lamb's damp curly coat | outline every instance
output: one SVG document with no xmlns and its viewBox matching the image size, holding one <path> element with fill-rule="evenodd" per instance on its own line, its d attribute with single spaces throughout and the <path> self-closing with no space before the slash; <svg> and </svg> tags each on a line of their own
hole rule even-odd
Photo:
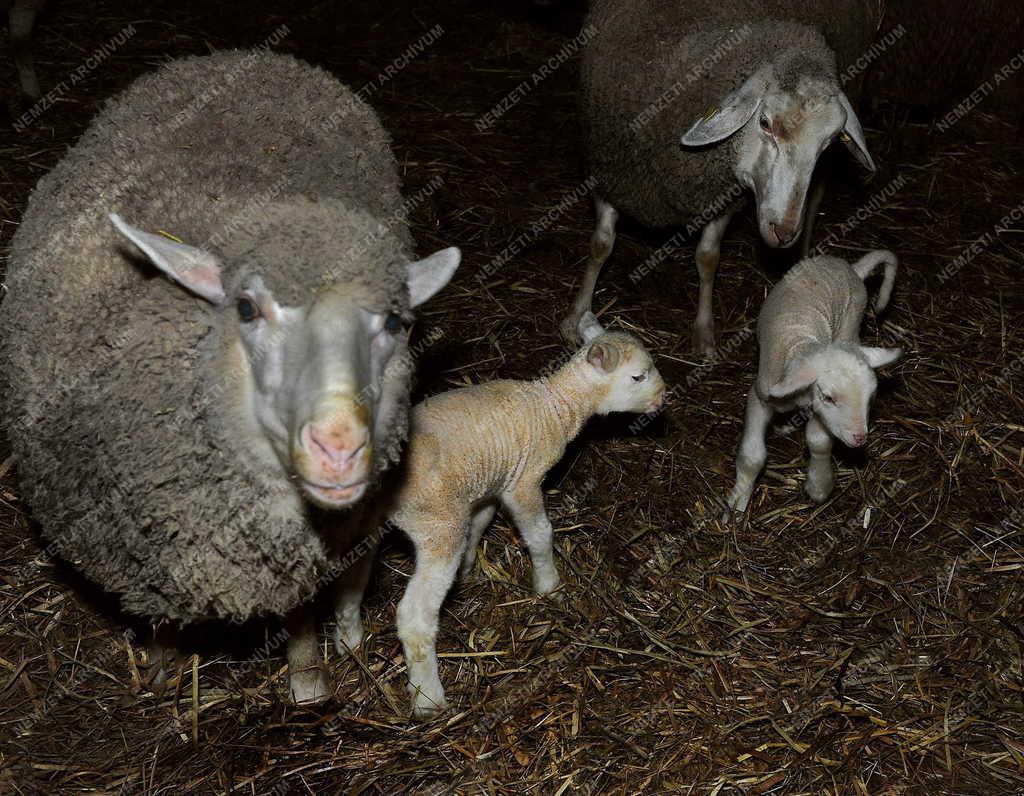
<svg viewBox="0 0 1024 796">
<path fill-rule="evenodd" d="M 6 380 L 6 416 L 26 499 L 52 548 L 120 598 L 128 612 L 184 622 L 286 612 L 311 595 L 331 561 L 336 519 L 311 515 L 286 481 L 250 466 L 217 411 L 234 377 L 209 366 L 218 348 L 230 344 L 210 305 L 170 284 L 117 235 L 106 214 L 111 209 L 145 228 L 162 230 L 221 255 L 229 286 L 257 269 L 279 302 L 300 304 L 328 281 L 344 282 L 371 306 L 404 313 L 410 304 L 404 271 L 411 249 L 390 142 L 373 111 L 329 74 L 287 56 L 261 52 L 228 52 L 176 61 L 137 81 L 108 103 L 75 147 L 37 186 L 12 245 L 7 297 L 0 313 L 0 371 Z M 379 470 L 395 460 L 406 433 L 404 405 L 385 445 L 377 445 Z"/>
</svg>

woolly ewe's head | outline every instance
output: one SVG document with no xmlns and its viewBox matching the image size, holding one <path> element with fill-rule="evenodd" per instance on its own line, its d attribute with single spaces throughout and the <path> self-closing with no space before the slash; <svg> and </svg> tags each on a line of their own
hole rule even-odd
<svg viewBox="0 0 1024 796">
<path fill-rule="evenodd" d="M 136 229 L 112 213 L 113 225 L 175 283 L 211 303 L 221 315 L 221 323 L 236 326 L 247 405 L 259 438 L 252 442 L 262 451 L 267 443 L 287 473 L 292 475 L 306 497 L 319 506 L 330 509 L 346 507 L 361 499 L 376 471 L 375 449 L 405 408 L 408 380 L 388 377 L 407 364 L 399 361 L 406 350 L 406 324 L 412 317 L 369 299 L 367 291 L 345 285 L 343 280 L 311 293 L 300 306 L 279 303 L 259 273 L 247 273 L 229 293 L 223 282 L 221 258 L 205 250 Z M 419 305 L 439 291 L 452 277 L 460 261 L 459 249 L 449 248 L 407 265 L 406 276 L 410 309 Z"/>
<path fill-rule="evenodd" d="M 816 348 L 790 362 L 782 379 L 770 389 L 770 396 L 779 400 L 794 399 L 810 406 L 813 412 L 832 435 L 851 447 L 860 447 L 865 444 L 868 430 L 867 420 L 870 404 L 876 391 L 877 380 L 873 370 L 895 362 L 903 354 L 900 348 L 877 348 L 845 343 L 836 343 Z"/>
<path fill-rule="evenodd" d="M 664 380 L 654 365 L 652 357 L 639 340 L 629 334 L 605 331 L 592 313 L 587 311 L 579 323 L 579 331 L 584 341 L 585 358 L 590 368 L 589 374 L 598 388 L 605 392 L 597 410 L 598 415 L 614 412 L 648 413 L 660 410 L 663 406 L 666 389 Z"/>
<path fill-rule="evenodd" d="M 821 69 L 802 67 L 791 54 L 786 61 L 763 67 L 734 92 L 725 97 L 682 136 L 682 144 L 690 148 L 715 144 L 733 136 L 734 173 L 738 181 L 752 190 L 756 201 L 759 230 L 763 239 L 772 247 L 789 247 L 799 238 L 804 221 L 804 208 L 811 178 L 820 155 L 831 142 L 839 137 L 864 167 L 874 172 L 875 166 L 869 154 L 860 123 L 848 99 L 833 80 L 812 76 Z M 780 79 L 779 74 L 800 76 Z"/>
</svg>

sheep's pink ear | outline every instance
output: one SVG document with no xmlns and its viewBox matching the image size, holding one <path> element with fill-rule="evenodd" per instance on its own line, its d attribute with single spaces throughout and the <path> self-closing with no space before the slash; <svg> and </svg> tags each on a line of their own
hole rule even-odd
<svg viewBox="0 0 1024 796">
<path fill-rule="evenodd" d="M 817 380 L 817 374 L 816 370 L 806 357 L 802 357 L 786 368 L 785 374 L 782 379 L 770 388 L 769 393 L 770 397 L 779 399 L 788 397 L 807 388 Z"/>
<path fill-rule="evenodd" d="M 193 293 L 215 305 L 223 304 L 226 297 L 221 278 L 221 262 L 216 256 L 202 249 L 184 244 L 163 236 L 145 232 L 124 222 L 118 214 L 110 213 L 109 218 L 119 233 L 129 240 L 145 254 L 151 262 L 171 279 Z"/>
<path fill-rule="evenodd" d="M 871 368 L 876 369 L 890 364 L 896 361 L 901 357 L 903 353 L 901 348 L 889 348 L 871 347 L 861 346 L 861 352 L 866 358 Z"/>
<path fill-rule="evenodd" d="M 607 372 L 611 372 L 617 367 L 619 360 L 619 353 L 617 349 L 607 341 L 599 341 L 592 343 L 587 353 L 587 359 L 589 363 L 597 369 Z"/>
</svg>

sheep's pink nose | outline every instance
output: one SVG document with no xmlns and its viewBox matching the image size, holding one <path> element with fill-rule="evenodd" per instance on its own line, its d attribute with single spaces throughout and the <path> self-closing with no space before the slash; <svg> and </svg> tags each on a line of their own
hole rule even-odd
<svg viewBox="0 0 1024 796">
<path fill-rule="evenodd" d="M 866 441 L 867 436 L 866 432 L 859 432 L 851 435 L 851 442 L 854 447 L 860 447 L 864 445 Z"/>
<path fill-rule="evenodd" d="M 788 245 L 795 238 L 795 229 L 791 226 L 772 222 L 768 225 L 772 233 L 779 245 L 784 246 Z"/>
<path fill-rule="evenodd" d="M 349 424 L 322 424 L 310 422 L 303 427 L 301 438 L 303 446 L 306 450 L 320 465 L 333 471 L 340 472 L 348 469 L 356 455 L 365 447 L 368 440 L 368 433 L 367 429 Z"/>
</svg>

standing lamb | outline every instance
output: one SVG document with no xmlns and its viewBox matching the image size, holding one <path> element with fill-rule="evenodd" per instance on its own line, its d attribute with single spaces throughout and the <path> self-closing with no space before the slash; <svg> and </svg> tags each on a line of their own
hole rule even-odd
<svg viewBox="0 0 1024 796">
<path fill-rule="evenodd" d="M 898 262 L 890 251 L 875 251 L 865 256 L 852 266 L 839 258 L 821 256 L 801 261 L 770 292 L 759 315 L 758 330 L 760 356 L 758 373 L 748 396 L 744 433 L 737 458 L 737 479 L 727 502 L 730 511 L 745 512 L 757 478 L 766 461 L 765 432 L 774 413 L 799 409 L 807 414 L 806 437 L 811 456 L 805 490 L 816 503 L 824 502 L 833 491 L 834 477 L 830 456 L 833 436 L 852 447 L 861 447 L 866 443 L 868 411 L 878 383 L 873 370 L 895 362 L 902 354 L 901 348 L 862 347 L 858 334 L 868 298 L 863 281 L 880 265 L 885 265 L 884 278 L 875 307 L 877 312 L 884 310 L 890 298 Z"/>
<path fill-rule="evenodd" d="M 415 262 L 388 137 L 371 109 L 329 74 L 291 58 L 266 52 L 228 52 L 171 62 L 110 101 L 79 142 L 38 185 L 12 244 L 7 298 L 0 316 L 0 373 L 7 381 L 9 431 L 24 493 L 50 547 L 118 597 L 126 612 L 181 625 L 212 618 L 236 621 L 267 614 L 288 616 L 291 693 L 298 702 L 324 697 L 329 687 L 318 665 L 315 625 L 303 605 L 332 574 L 331 563 L 357 541 L 344 511 L 366 495 L 381 472 L 397 461 L 407 432 L 409 384 L 405 327 L 414 308 L 444 286 L 460 262 L 457 248 Z M 365 560 L 345 576 L 345 587 L 363 590 Z"/>
<path fill-rule="evenodd" d="M 839 136 L 865 168 L 875 170 L 857 116 L 841 88 L 836 65 L 851 63 L 869 44 L 878 24 L 875 0 L 828 0 L 798 3 L 793 0 L 728 0 L 714 4 L 698 0 L 595 0 L 586 26 L 596 31 L 581 60 L 583 104 L 589 172 L 600 182 L 595 194 L 597 222 L 582 283 L 562 333 L 573 337 L 579 320 L 591 307 L 596 280 L 614 245 L 616 220 L 621 212 L 652 228 L 684 227 L 687 235 L 703 229 L 696 254 L 700 288 L 694 331 L 695 350 L 709 355 L 715 350 L 711 294 L 723 236 L 731 218 L 742 207 L 745 187 L 753 192 L 761 236 L 772 247 L 789 247 L 801 235 L 809 183 L 820 153 Z"/>
<path fill-rule="evenodd" d="M 439 678 L 435 645 L 440 607 L 460 568 L 463 576 L 471 570 L 480 538 L 494 516 L 498 502 L 507 511 L 527 544 L 534 567 L 534 589 L 542 595 L 556 589 L 560 580 L 553 561 L 552 526 L 545 509 L 541 484 L 547 472 L 561 459 L 568 444 L 592 416 L 618 412 L 653 412 L 662 406 L 666 387 L 648 352 L 634 336 L 603 330 L 589 312 L 582 322 L 583 348 L 550 376 L 527 382 L 503 380 L 450 391 L 430 398 L 413 409 L 408 453 L 401 469 L 401 482 L 386 514 L 412 538 L 416 552 L 415 570 L 397 610 L 398 635 L 404 647 L 415 716 L 426 717 L 446 707 L 444 690 Z M 358 613 L 358 599 L 342 604 L 338 613 Z"/>
</svg>

